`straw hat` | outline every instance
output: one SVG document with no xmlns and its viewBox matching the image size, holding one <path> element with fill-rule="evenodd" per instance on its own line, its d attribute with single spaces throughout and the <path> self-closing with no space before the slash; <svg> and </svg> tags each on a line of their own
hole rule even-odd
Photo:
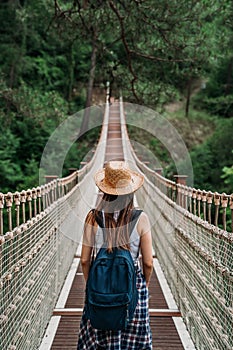
<svg viewBox="0 0 233 350">
<path fill-rule="evenodd" d="M 109 161 L 103 169 L 99 170 L 95 175 L 94 179 L 96 184 L 101 191 L 108 194 L 117 195 L 121 195 L 128 194 L 134 192 L 141 187 L 144 181 L 144 177 L 138 173 L 129 169 L 124 161 Z"/>
</svg>

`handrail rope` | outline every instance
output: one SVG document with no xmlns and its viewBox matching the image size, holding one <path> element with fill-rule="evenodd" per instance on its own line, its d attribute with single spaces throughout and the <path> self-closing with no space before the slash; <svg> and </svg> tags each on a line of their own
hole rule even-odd
<svg viewBox="0 0 233 350">
<path fill-rule="evenodd" d="M 129 139 L 124 116 L 123 101 L 121 97 L 121 118 L 123 137 L 123 141 L 124 149 L 127 153 L 128 159 L 132 160 L 133 159 L 137 165 L 137 169 L 147 176 L 147 181 L 155 183 L 158 188 L 176 203 L 190 212 L 206 221 L 211 225 L 222 228 L 225 231 L 230 232 L 229 227 L 231 225 L 231 232 L 233 232 L 233 194 L 228 194 L 202 190 L 179 183 L 163 177 L 161 174 L 150 168 L 142 161 L 138 157 Z M 222 227 L 220 227 L 220 208 L 222 212 Z M 229 221 L 232 223 L 227 228 L 227 222 Z M 214 215 L 212 212 L 213 206 L 214 204 Z"/>
<path fill-rule="evenodd" d="M 233 194 L 221 193 L 202 190 L 187 186 L 170 180 L 157 173 L 151 169 L 138 158 L 135 152 L 133 152 L 134 158 L 140 169 L 143 169 L 143 173 L 148 175 L 148 178 L 152 180 L 162 191 L 166 191 L 167 195 L 171 198 L 178 204 L 189 211 L 193 214 L 201 218 L 205 221 L 207 221 L 211 226 L 212 222 L 215 226 L 219 227 L 219 219 L 220 207 L 222 211 L 222 226 L 223 230 L 227 231 L 227 220 L 231 221 L 231 232 L 233 232 Z M 214 204 L 214 214 L 211 212 Z M 228 207 L 229 212 L 226 211 Z"/>
</svg>

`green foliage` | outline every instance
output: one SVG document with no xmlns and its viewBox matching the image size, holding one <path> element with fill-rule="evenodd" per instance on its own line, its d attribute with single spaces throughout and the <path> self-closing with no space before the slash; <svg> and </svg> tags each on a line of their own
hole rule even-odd
<svg viewBox="0 0 233 350">
<path fill-rule="evenodd" d="M 38 1 L 33 0 L 29 2 L 5 2 L 0 9 L 0 18 L 3 26 L 0 41 L 0 49 L 2 54 L 0 58 L 0 121 L 3 135 L 0 146 L 1 158 L 1 168 L 4 173 L 1 177 L 0 191 L 5 192 L 19 190 L 38 185 L 38 171 L 43 150 L 50 136 L 56 128 L 68 115 L 83 107 L 85 96 L 79 80 L 85 79 L 85 66 L 88 71 L 88 63 L 84 54 L 87 50 L 80 40 L 74 41 L 74 35 L 70 38 L 68 33 L 62 37 L 51 24 L 53 13 L 53 6 L 48 0 Z M 83 64 L 82 72 L 77 69 L 77 62 Z M 65 169 L 74 165 L 68 162 Z M 73 157 L 69 162 L 75 161 Z"/>
<path fill-rule="evenodd" d="M 54 130 L 66 117 L 68 110 L 68 104 L 54 91 L 43 93 L 23 84 L 17 89 L 6 88 L 2 81 L 0 93 L 1 99 L 0 111 L 1 139 L 1 167 L 3 170 L 3 174 L 1 178 L 1 191 L 5 192 L 9 190 L 13 191 L 23 189 L 29 187 L 38 185 L 38 171 L 41 155 L 50 135 Z"/>
<path fill-rule="evenodd" d="M 0 143 L 0 161 L 1 175 L 0 188 L 0 192 L 5 192 L 14 189 L 20 182 L 23 177 L 23 174 L 20 166 L 17 161 L 18 157 L 18 150 L 20 143 L 19 138 L 15 137 L 10 130 L 5 130 L 2 126 L 1 122 L 0 129 L 1 134 Z"/>
<path fill-rule="evenodd" d="M 204 70 L 203 70 L 206 80 L 206 88 L 197 95 L 195 99 L 195 107 L 199 109 L 204 109 L 213 114 L 228 118 L 233 116 L 233 58 L 232 50 L 233 48 L 233 43 L 232 39 L 233 35 L 232 17 L 233 13 L 233 4 L 231 0 L 227 0 L 221 3 L 219 15 L 211 19 L 205 27 L 211 34 L 209 37 L 211 41 L 211 45 L 210 58 L 204 66 Z"/>
<path fill-rule="evenodd" d="M 225 117 L 233 117 L 233 94 L 231 95 L 223 96 L 219 96 L 215 98 L 207 97 L 202 97 L 201 102 L 199 99 L 198 107 L 206 110 L 210 113 L 214 115 L 219 115 Z"/>
<path fill-rule="evenodd" d="M 65 159 L 64 165 L 62 171 L 63 169 L 63 176 L 68 174 L 70 168 L 74 167 L 75 168 L 79 169 L 83 166 L 79 164 L 82 162 L 87 162 L 91 159 L 93 155 L 92 151 L 95 148 L 97 135 L 99 135 L 101 130 L 100 126 L 97 127 L 92 129 L 87 132 L 74 143 L 70 148 Z"/>
<path fill-rule="evenodd" d="M 199 93 L 194 100 L 194 106 L 199 109 L 204 109 L 213 115 L 217 115 L 229 118 L 233 116 L 233 56 L 228 57 L 220 59 L 217 66 L 215 66 L 213 70 L 209 75 L 209 79 L 206 84 L 206 88 Z"/>
<path fill-rule="evenodd" d="M 222 174 L 223 173 L 221 177 L 224 181 L 225 187 L 225 192 L 228 193 L 233 193 L 233 165 L 230 167 L 224 166 L 222 170 Z"/>
<path fill-rule="evenodd" d="M 193 167 L 195 178 L 194 176 L 194 181 L 195 187 L 207 190 L 217 191 L 222 192 L 226 192 L 226 183 L 222 183 L 221 179 L 222 177 L 222 169 L 225 167 L 232 167 L 232 158 L 233 140 L 232 136 L 233 124 L 233 117 L 220 123 L 219 124 L 214 133 L 204 144 L 197 147 L 195 151 L 191 152 L 191 156 Z"/>
</svg>

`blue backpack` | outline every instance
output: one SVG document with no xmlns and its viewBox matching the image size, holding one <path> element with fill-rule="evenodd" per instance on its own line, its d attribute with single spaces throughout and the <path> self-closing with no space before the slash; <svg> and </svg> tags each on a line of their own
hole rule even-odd
<svg viewBox="0 0 233 350">
<path fill-rule="evenodd" d="M 87 316 L 92 326 L 97 329 L 106 330 L 122 330 L 126 328 L 128 323 L 132 320 L 133 316 L 138 300 L 138 292 L 136 286 L 136 271 L 130 251 L 119 248 L 113 248 L 113 250 L 110 254 L 105 247 L 101 247 L 95 259 L 92 264 L 90 269 L 86 287 L 86 304 Z M 139 216 L 143 210 L 133 210 L 131 221 L 129 224 L 129 233 L 131 234 Z M 98 225 L 104 230 L 103 219 L 99 217 L 97 220 Z"/>
</svg>

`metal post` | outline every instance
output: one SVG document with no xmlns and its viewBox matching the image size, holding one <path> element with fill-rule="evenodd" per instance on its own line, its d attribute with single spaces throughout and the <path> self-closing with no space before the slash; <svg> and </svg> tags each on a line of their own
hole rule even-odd
<svg viewBox="0 0 233 350">
<path fill-rule="evenodd" d="M 218 218 L 219 214 L 220 198 L 220 194 L 216 192 L 215 191 L 214 198 L 215 210 L 215 214 L 214 225 L 217 226 L 218 226 Z"/>
<path fill-rule="evenodd" d="M 41 206 L 41 188 L 38 186 L 36 190 L 37 191 L 38 205 L 38 212 L 41 213 L 41 209 L 42 211 Z"/>
<path fill-rule="evenodd" d="M 12 208 L 13 198 L 13 194 L 10 192 L 8 192 L 5 198 L 6 202 L 7 209 L 8 213 L 8 227 L 9 231 L 12 231 Z"/>
<path fill-rule="evenodd" d="M 0 235 L 4 234 L 3 233 L 3 217 L 4 201 L 4 194 L 0 193 Z"/>
<path fill-rule="evenodd" d="M 32 219 L 32 192 L 29 188 L 26 193 L 28 205 L 29 207 L 29 219 Z"/>
<path fill-rule="evenodd" d="M 230 198 L 230 202 L 231 216 L 231 230 L 233 233 L 233 193 Z"/>
<path fill-rule="evenodd" d="M 213 198 L 213 194 L 209 191 L 207 194 L 207 198 L 208 212 L 208 221 L 210 225 L 212 223 L 211 214 L 211 210 Z"/>
<path fill-rule="evenodd" d="M 16 226 L 19 226 L 20 224 L 20 194 L 19 192 L 15 192 L 14 197 L 15 206 L 16 214 Z"/>
<path fill-rule="evenodd" d="M 25 205 L 26 201 L 26 191 L 23 190 L 20 195 L 20 199 L 22 204 L 22 209 L 23 223 L 27 222 L 26 221 Z"/>
<path fill-rule="evenodd" d="M 37 214 L 37 192 L 36 188 L 32 188 L 32 192 L 33 206 L 33 216 L 36 216 Z"/>
<path fill-rule="evenodd" d="M 203 210 L 203 217 L 205 221 L 207 220 L 206 211 L 206 205 L 207 197 L 207 193 L 206 191 L 202 191 L 202 196 Z"/>
<path fill-rule="evenodd" d="M 202 193 L 200 189 L 198 189 L 197 192 L 197 201 L 198 209 L 197 207 L 198 212 L 198 216 L 201 217 L 201 205 Z"/>
<path fill-rule="evenodd" d="M 186 181 L 188 176 L 186 175 L 174 175 L 173 177 L 175 178 L 176 182 L 177 185 L 180 185 L 186 186 Z M 177 201 L 178 205 L 181 205 L 181 192 L 179 188 L 179 187 L 180 186 L 176 186 L 177 194 Z"/>
<path fill-rule="evenodd" d="M 221 197 L 221 203 L 223 210 L 222 216 L 223 222 L 223 228 L 226 232 L 227 227 L 225 226 L 227 226 L 226 223 L 226 210 L 228 203 L 228 198 L 226 194 L 224 192 Z"/>
<path fill-rule="evenodd" d="M 186 186 L 187 178 L 189 176 L 185 175 L 175 175 L 173 176 L 176 180 L 177 185 L 178 183 L 183 185 Z"/>
</svg>

